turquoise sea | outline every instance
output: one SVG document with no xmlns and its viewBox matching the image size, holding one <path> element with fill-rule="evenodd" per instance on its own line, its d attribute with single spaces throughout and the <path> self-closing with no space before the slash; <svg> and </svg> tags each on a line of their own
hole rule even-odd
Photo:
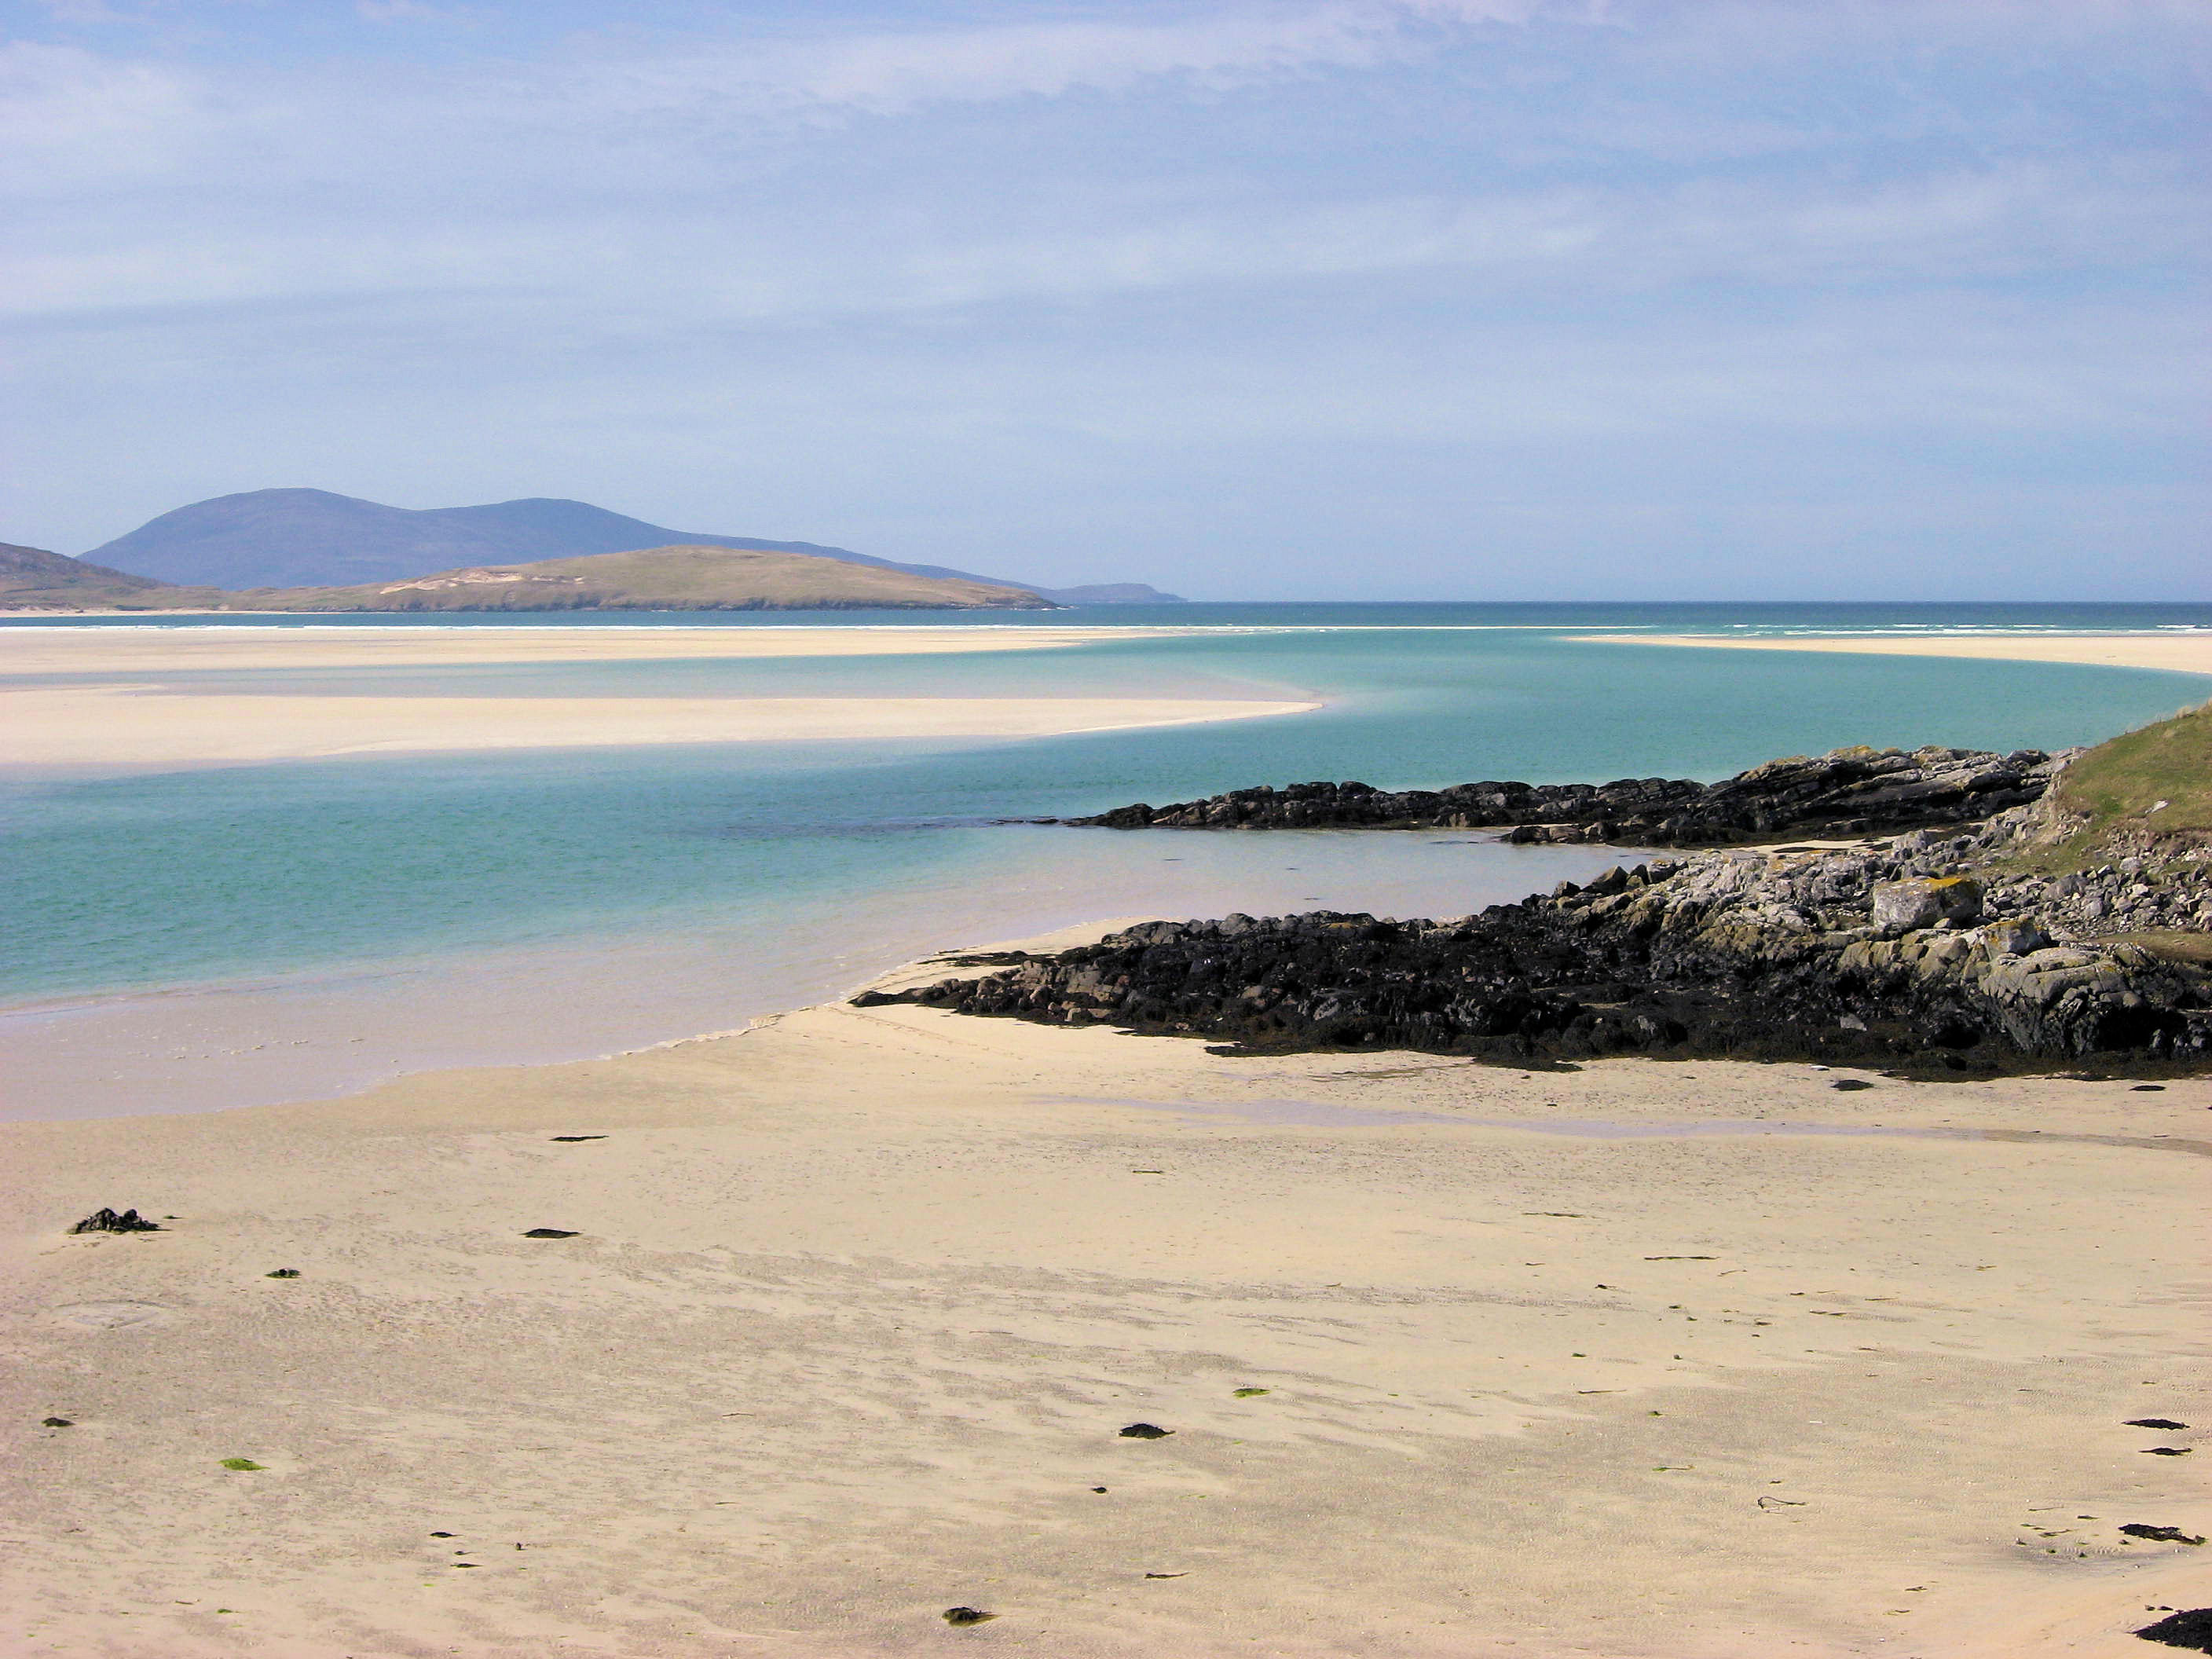
<svg viewBox="0 0 2212 1659">
<path fill-rule="evenodd" d="M 1 1038 L 14 1116 L 186 1109 L 343 1091 L 425 1066 L 579 1057 L 714 1030 L 834 994 L 917 953 L 1107 917 L 1316 907 L 1453 915 L 1613 861 L 1589 850 L 1504 849 L 1461 836 L 1202 836 L 1078 830 L 994 823 L 1324 776 L 1410 787 L 1492 777 L 1541 781 L 1641 775 L 1716 777 L 1770 757 L 1852 743 L 2053 747 L 2094 740 L 2205 698 L 2212 682 L 2184 674 L 2003 662 L 1664 648 L 1570 639 L 1582 632 L 1790 635 L 2212 629 L 2212 606 L 1187 605 L 1018 614 L 422 618 L 414 627 L 1108 627 L 1131 635 L 1067 650 L 375 672 L 381 694 L 1298 696 L 1326 702 L 1317 713 L 1206 726 L 1018 741 L 777 744 L 386 757 L 97 777 L 0 779 Z M 361 684 L 328 672 L 200 677 L 244 691 Z M 204 620 L 0 622 L 0 667 L 20 627 L 199 627 Z M 226 620 L 225 626 L 382 628 L 388 618 Z"/>
</svg>

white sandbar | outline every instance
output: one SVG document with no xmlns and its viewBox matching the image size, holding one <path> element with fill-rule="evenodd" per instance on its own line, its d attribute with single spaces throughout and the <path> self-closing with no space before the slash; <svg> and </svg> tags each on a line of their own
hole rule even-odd
<svg viewBox="0 0 2212 1659">
<path fill-rule="evenodd" d="M 2026 636 L 1965 635 L 1928 637 L 1805 637 L 1737 639 L 1706 635 L 1619 635 L 1571 636 L 1578 642 L 1745 650 L 1816 652 L 2045 662 L 2162 670 L 2212 676 L 2212 633 L 2154 635 L 2049 635 Z"/>
<path fill-rule="evenodd" d="M 252 763 L 366 754 L 837 739 L 1018 738 L 1188 724 L 1305 712 L 1319 703 L 1200 699 L 881 697 L 416 697 L 191 694 L 156 686 L 0 689 L 0 766 L 33 768 Z"/>
<path fill-rule="evenodd" d="M 1100 641 L 1152 637 L 1145 629 L 912 626 L 667 628 L 650 626 L 444 627 L 395 621 L 388 625 L 219 626 L 185 628 L 127 625 L 0 629 L 0 676 L 68 673 L 150 674 L 168 672 L 397 667 L 975 653 L 1063 648 Z"/>
</svg>

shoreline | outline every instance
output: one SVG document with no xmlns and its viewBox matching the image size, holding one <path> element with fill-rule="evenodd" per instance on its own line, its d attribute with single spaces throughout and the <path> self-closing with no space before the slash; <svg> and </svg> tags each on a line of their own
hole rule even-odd
<svg viewBox="0 0 2212 1659">
<path fill-rule="evenodd" d="M 1070 1659 L 1172 1651 L 1456 1655 L 1510 1638 L 1518 1651 L 1738 1655 L 2130 1651 L 2144 1603 L 2187 1604 L 2193 1551 L 2119 1541 L 2122 1520 L 2212 1530 L 2212 1506 L 2125 1417 L 2202 1418 L 2211 1401 L 2184 1361 L 2208 1346 L 2191 1305 L 2141 1289 L 2212 1272 L 2197 1213 L 2210 1079 L 2136 1094 L 2125 1085 L 2048 1078 L 1833 1091 L 1820 1067 L 1605 1060 L 1568 1076 L 1481 1068 L 1421 1054 L 1216 1056 L 1198 1043 L 837 1002 L 599 1061 L 416 1075 L 345 1100 L 208 1114 L 2 1125 L 12 1420 L 71 1419 L 26 1435 L 2 1492 L 27 1536 L 0 1592 L 26 1649 L 196 1659 L 254 1644 L 316 1659 L 375 1650 L 507 1656 L 566 1636 L 637 1656 L 909 1654 L 941 1637 L 943 1607 L 986 1607 L 1004 1650 Z M 59 1230 L 100 1204 L 178 1217 L 145 1237 L 67 1238 Z M 878 978 L 891 987 L 943 972 L 941 957 Z M 1109 923 L 1012 944 L 1063 949 Z M 1174 1431 L 1150 1445 L 1116 1433 L 1134 1420 Z"/>
<path fill-rule="evenodd" d="M 2021 637 L 1971 635 L 1899 638 L 1815 636 L 1746 639 L 1687 635 L 1577 635 L 1561 636 L 1573 642 L 1742 650 L 1819 652 L 1893 656 L 1925 656 L 2147 669 L 2212 677 L 2212 635 L 2052 635 Z"/>
<path fill-rule="evenodd" d="M 402 1075 L 483 1066 L 558 1063 L 615 1055 L 718 1031 L 857 990 L 875 974 L 966 939 L 1042 932 L 1109 915 L 1210 915 L 1255 905 L 1271 911 L 1336 908 L 1419 915 L 1511 900 L 1565 878 L 1586 879 L 1619 855 L 1612 849 L 1501 848 L 1441 834 L 1373 842 L 1340 835 L 1305 837 L 1291 865 L 1249 841 L 1167 849 L 1110 836 L 1084 852 L 1079 885 L 1066 879 L 1066 831 L 1010 824 L 987 832 L 1000 852 L 921 895 L 807 909 L 802 927 L 789 907 L 772 907 L 696 932 L 653 923 L 522 945 L 404 953 L 134 986 L 27 992 L 0 1012 L 11 1087 L 0 1115 L 29 1121 L 138 1113 L 155 1099 L 166 1114 L 350 1096 Z"/>
</svg>

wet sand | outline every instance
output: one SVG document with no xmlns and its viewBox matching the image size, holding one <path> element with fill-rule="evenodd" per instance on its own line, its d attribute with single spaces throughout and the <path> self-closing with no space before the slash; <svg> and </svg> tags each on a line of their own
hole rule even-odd
<svg viewBox="0 0 2212 1659">
<path fill-rule="evenodd" d="M 1035 1655 L 1741 1656 L 2139 1654 L 2145 1605 L 2207 1602 L 2204 1551 L 2123 1538 L 2124 1522 L 2212 1532 L 2202 1459 L 2144 1455 L 2203 1440 L 2212 1246 L 2203 1231 L 2212 1085 L 2026 1080 L 1834 1091 L 1814 1068 L 1624 1061 L 1531 1075 L 1417 1055 L 1213 1056 L 1198 1043 L 836 1005 L 785 1015 L 750 1032 L 579 1065 L 421 1075 L 343 1102 L 209 1115 L 1 1127 L 9 1559 L 0 1569 L 0 1646 L 11 1654 L 379 1656 Z M 176 1217 L 158 1235 L 67 1237 L 67 1224 L 103 1204 Z M 960 1604 L 1001 1615 L 966 1631 L 939 1617 Z"/>
<path fill-rule="evenodd" d="M 1574 636 L 1581 642 L 1745 650 L 1805 651 L 2030 661 L 2153 669 L 2212 676 L 2212 634 L 2154 635 L 2052 635 L 2028 636 L 1820 637 L 1735 639 L 1703 635 L 1622 635 Z"/>
</svg>

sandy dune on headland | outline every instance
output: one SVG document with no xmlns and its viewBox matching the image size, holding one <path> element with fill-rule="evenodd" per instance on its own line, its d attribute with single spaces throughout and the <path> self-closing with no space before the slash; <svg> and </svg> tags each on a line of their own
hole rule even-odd
<svg viewBox="0 0 2212 1659">
<path fill-rule="evenodd" d="M 537 749 L 799 740 L 1030 737 L 1177 725 L 1297 713 L 1321 706 L 1311 702 L 1117 697 L 497 697 L 241 695 L 179 691 L 167 686 L 0 689 L 0 766 L 52 767 L 247 763 L 374 753 Z"/>
<path fill-rule="evenodd" d="M 1615 634 L 1571 637 L 1577 642 L 1680 647 L 1740 650 L 1799 651 L 2029 661 L 2141 668 L 2212 675 L 2212 634 L 2137 635 L 2082 635 L 1746 638 L 1710 636 Z"/>
<path fill-rule="evenodd" d="M 2123 1538 L 2127 1522 L 2212 1533 L 2199 1458 L 2144 1455 L 2203 1438 L 2211 1084 L 2017 1080 L 1836 1091 L 1811 1067 L 1620 1061 L 1533 1076 L 1419 1055 L 1218 1057 L 1196 1043 L 1048 1029 L 901 1006 L 803 1010 L 750 1033 L 584 1064 L 412 1077 L 349 1101 L 218 1114 L 0 1127 L 0 1339 L 6 1346 L 0 1644 L 9 1654 L 204 1656 L 908 1655 L 972 1647 L 1019 1656 L 1644 1656 L 1661 1659 L 2140 1653 L 2145 1605 L 2204 1603 L 2204 1550 Z M 173 1218 L 157 1235 L 67 1237 L 67 1224 L 103 1204 Z M 1000 1615 L 965 1632 L 939 1618 L 961 1604 Z"/>
</svg>

